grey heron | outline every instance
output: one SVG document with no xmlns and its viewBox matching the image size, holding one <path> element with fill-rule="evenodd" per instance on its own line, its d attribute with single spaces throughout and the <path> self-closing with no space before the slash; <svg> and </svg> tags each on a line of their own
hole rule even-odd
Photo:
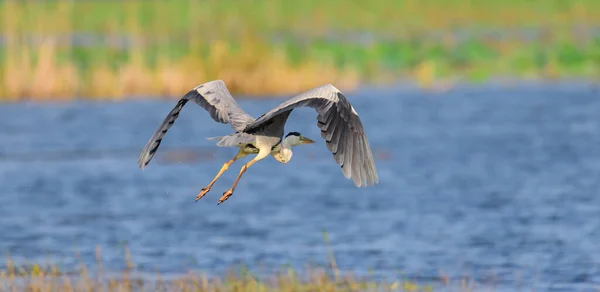
<svg viewBox="0 0 600 292">
<path fill-rule="evenodd" d="M 295 108 L 306 107 L 313 108 L 317 113 L 317 124 L 329 150 L 337 164 L 341 166 L 342 173 L 348 179 L 352 179 L 356 187 L 374 186 L 378 181 L 378 177 L 369 143 L 361 121 L 355 109 L 341 92 L 331 84 L 323 85 L 309 90 L 291 98 L 265 113 L 256 119 L 243 110 L 234 99 L 222 80 L 214 80 L 199 85 L 192 89 L 179 100 L 160 125 L 143 149 L 139 157 L 138 164 L 143 171 L 155 154 L 165 134 L 179 116 L 180 112 L 187 102 L 191 100 L 205 109 L 216 122 L 230 125 L 236 133 L 207 139 L 218 140 L 216 145 L 222 147 L 236 147 L 240 149 L 235 156 L 224 164 L 212 180 L 196 197 L 196 201 L 206 195 L 220 176 L 237 160 L 251 154 L 255 154 L 254 158 L 242 166 L 237 177 L 230 189 L 224 192 L 218 202 L 220 204 L 232 195 L 241 177 L 251 165 L 270 155 L 279 162 L 285 164 L 292 158 L 292 147 L 315 142 L 297 132 L 290 132 L 284 137 L 284 127 L 290 114 Z"/>
</svg>

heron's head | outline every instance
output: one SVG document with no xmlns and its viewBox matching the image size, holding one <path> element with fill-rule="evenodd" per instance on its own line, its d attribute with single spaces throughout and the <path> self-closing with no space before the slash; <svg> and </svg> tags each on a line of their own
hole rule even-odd
<svg viewBox="0 0 600 292">
<path fill-rule="evenodd" d="M 311 144 L 315 142 L 309 138 L 303 137 L 299 132 L 289 132 L 283 140 L 281 144 L 280 151 L 272 156 L 281 163 L 287 163 L 292 159 L 293 153 L 291 147 L 306 144 Z"/>
<path fill-rule="evenodd" d="M 296 132 L 289 132 L 284 139 L 284 141 L 286 141 L 288 145 L 292 146 L 296 146 L 306 144 L 312 144 L 315 142 L 314 141 L 308 138 L 302 136 L 300 133 Z"/>
</svg>

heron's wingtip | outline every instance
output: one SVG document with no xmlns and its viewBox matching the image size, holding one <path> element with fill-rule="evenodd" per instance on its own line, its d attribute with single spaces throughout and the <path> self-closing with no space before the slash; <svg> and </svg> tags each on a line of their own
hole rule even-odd
<svg viewBox="0 0 600 292">
<path fill-rule="evenodd" d="M 148 162 L 144 162 L 144 161 L 140 156 L 140 159 L 138 161 L 138 167 L 143 171 L 147 165 L 148 165 L 149 161 Z"/>
<path fill-rule="evenodd" d="M 223 80 L 219 79 L 215 79 L 203 83 L 196 86 L 195 89 L 196 89 L 207 86 L 221 85 L 225 85 L 225 82 Z"/>
<path fill-rule="evenodd" d="M 375 185 L 379 184 L 379 181 L 377 177 L 373 180 L 368 180 L 367 182 L 363 182 L 362 185 L 358 186 L 359 187 L 366 187 L 364 188 L 371 187 L 375 187 Z"/>
<path fill-rule="evenodd" d="M 335 92 L 340 92 L 341 94 L 341 92 L 337 87 L 330 83 L 329 84 L 325 84 L 320 87 L 323 88 L 328 88 Z"/>
</svg>

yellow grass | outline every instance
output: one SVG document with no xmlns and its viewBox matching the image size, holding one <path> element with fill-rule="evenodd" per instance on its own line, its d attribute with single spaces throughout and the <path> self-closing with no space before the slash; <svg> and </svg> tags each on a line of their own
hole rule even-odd
<svg viewBox="0 0 600 292">
<path fill-rule="evenodd" d="M 161 57 L 156 67 L 152 68 L 139 60 L 136 56 L 116 69 L 111 68 L 107 65 L 101 64 L 89 71 L 89 76 L 81 75 L 72 64 L 58 61 L 55 54 L 56 44 L 50 38 L 35 51 L 30 47 L 22 46 L 17 49 L 7 51 L 7 61 L 4 65 L 3 84 L 0 88 L 0 96 L 12 100 L 29 97 L 44 98 L 75 98 L 79 96 L 117 98 L 135 95 L 164 95 L 169 96 L 180 95 L 200 83 L 214 79 L 223 79 L 233 93 L 242 92 L 246 94 L 286 94 L 300 91 L 326 83 L 333 83 L 341 88 L 348 89 L 357 85 L 359 79 L 356 71 L 351 69 L 339 70 L 330 65 L 316 62 L 306 62 L 298 66 L 290 65 L 283 54 L 275 50 L 269 52 L 261 51 L 249 44 L 242 53 L 231 53 L 219 41 L 211 44 L 209 57 L 205 59 L 189 56 L 180 60 L 167 60 Z M 37 55 L 37 60 L 32 60 L 31 54 Z"/>
<path fill-rule="evenodd" d="M 60 48 L 55 35 L 48 35 L 40 45 L 33 45 L 20 39 L 23 25 L 17 17 L 29 8 L 14 1 L 7 1 L 2 4 L 2 25 L 7 42 L 4 52 L 4 61 L 0 67 L 0 97 L 6 100 L 16 100 L 31 97 L 38 99 L 70 99 L 82 96 L 100 98 L 122 98 L 128 96 L 154 96 L 158 95 L 179 96 L 197 84 L 214 79 L 221 79 L 225 81 L 232 92 L 250 94 L 288 94 L 326 83 L 334 83 L 341 88 L 349 89 L 355 86 L 359 79 L 356 70 L 349 69 L 339 70 L 327 62 L 308 61 L 298 65 L 291 64 L 280 49 L 268 46 L 249 35 L 243 37 L 242 44 L 243 50 L 232 52 L 225 40 L 219 40 L 191 45 L 208 47 L 207 57 L 192 53 L 176 60 L 165 55 L 159 55 L 156 64 L 151 65 L 145 60 L 147 52 L 142 44 L 135 44 L 128 49 L 128 59 L 115 67 L 108 66 L 111 60 L 107 56 L 89 67 L 78 69 L 74 64 L 69 48 Z M 35 31 L 42 35 L 50 29 L 61 31 L 71 31 L 70 17 L 73 12 L 69 1 L 59 1 L 54 14 L 34 24 Z M 126 4 L 132 12 L 127 24 L 128 31 L 133 35 L 139 34 L 142 29 L 134 13 L 140 3 Z M 68 57 L 60 61 L 59 52 Z M 59 23 L 61 27 L 52 27 Z"/>
<path fill-rule="evenodd" d="M 248 44 L 242 54 L 230 53 L 219 41 L 210 45 L 210 56 L 206 59 L 190 56 L 179 60 L 171 61 L 161 57 L 155 69 L 148 66 L 135 57 L 118 68 L 113 69 L 102 63 L 89 72 L 89 77 L 82 76 L 72 64 L 58 61 L 55 54 L 56 44 L 50 38 L 35 51 L 30 47 L 22 46 L 17 49 L 7 51 L 7 60 L 4 64 L 3 84 L 0 88 L 0 96 L 12 100 L 28 97 L 45 98 L 74 98 L 81 96 L 118 98 L 135 95 L 180 95 L 200 83 L 214 79 L 223 79 L 233 93 L 242 92 L 249 94 L 286 94 L 300 91 L 326 83 L 334 83 L 341 88 L 348 89 L 354 87 L 359 79 L 355 69 L 339 70 L 330 65 L 316 62 L 306 62 L 299 66 L 290 65 L 284 55 L 276 50 L 270 52 L 260 51 Z M 32 60 L 31 54 L 37 55 L 37 60 Z"/>
<path fill-rule="evenodd" d="M 325 83 L 334 83 L 341 88 L 348 89 L 354 87 L 359 79 L 356 70 L 337 70 L 331 65 L 314 62 L 306 62 L 298 66 L 290 65 L 283 53 L 249 42 L 241 53 L 231 53 L 223 42 L 218 41 L 210 44 L 210 52 L 207 59 L 194 56 L 188 56 L 179 60 L 169 60 L 164 57 L 160 58 L 155 69 L 149 66 L 141 60 L 142 52 L 133 52 L 131 60 L 114 69 L 102 63 L 90 70 L 88 76 L 79 73 L 72 63 L 57 60 L 56 41 L 49 39 L 37 48 L 22 45 L 15 48 L 9 47 L 6 52 L 7 60 L 3 65 L 3 83 L 0 87 L 0 95 L 6 99 L 14 100 L 28 97 L 43 98 L 76 98 L 80 96 L 107 98 L 120 98 L 133 95 L 144 96 L 160 95 L 173 96 L 180 95 L 200 83 L 214 79 L 223 79 L 233 93 L 242 92 L 249 94 L 286 94 L 300 91 Z M 33 61 L 32 55 L 37 57 Z"/>
<path fill-rule="evenodd" d="M 213 276 L 189 270 L 181 275 L 164 277 L 158 272 L 139 272 L 126 245 L 124 249 L 124 269 L 120 271 L 109 271 L 103 266 L 102 249 L 96 246 L 96 265 L 92 273 L 85 264 L 81 263 L 76 271 L 65 272 L 55 265 L 28 264 L 24 265 L 16 265 L 8 256 L 5 269 L 0 271 L 0 291 L 35 291 L 39 292 L 52 291 L 66 292 L 77 291 L 180 291 L 184 292 L 201 291 L 236 291 L 240 292 L 251 291 L 327 291 L 331 292 L 344 291 L 435 291 L 439 288 L 445 291 L 449 288 L 453 291 L 476 291 L 480 288 L 494 288 L 494 280 L 478 283 L 467 277 L 452 280 L 442 272 L 429 283 L 419 283 L 402 275 L 389 281 L 372 279 L 341 270 L 338 266 L 329 244 L 328 234 L 324 232 L 324 238 L 328 251 L 329 260 L 328 267 L 307 266 L 300 271 L 289 268 L 283 268 L 266 276 L 264 270 L 260 276 L 255 275 L 254 271 L 243 268 L 232 269 L 224 275 Z"/>
<path fill-rule="evenodd" d="M 364 277 L 358 277 L 350 273 L 344 273 L 338 269 L 332 257 L 329 268 L 318 268 L 308 267 L 304 270 L 299 272 L 289 268 L 280 271 L 266 276 L 256 276 L 246 269 L 234 270 L 222 276 L 210 277 L 205 274 L 191 271 L 174 277 L 165 278 L 158 272 L 141 274 L 136 270 L 127 248 L 125 250 L 125 270 L 115 273 L 103 269 L 101 250 L 97 248 L 96 256 L 98 263 L 94 272 L 90 272 L 88 268 L 83 263 L 75 273 L 64 273 L 59 267 L 52 265 L 45 266 L 38 264 L 18 266 L 9 258 L 5 270 L 0 270 L 0 291 L 59 291 L 63 292 L 78 291 L 227 291 L 374 291 L 435 291 L 432 285 L 422 284 L 403 278 L 389 282 L 371 280 Z M 460 291 L 472 291 L 475 286 L 473 282 L 465 278 L 460 280 L 456 283 L 450 283 L 447 277 L 441 275 L 436 286 L 443 287 L 451 287 Z"/>
<path fill-rule="evenodd" d="M 592 26 L 600 24 L 600 18 L 593 11 L 600 9 L 599 2 L 590 0 L 566 1 L 525 1 L 509 0 L 501 2 L 461 0 L 404 1 L 376 0 L 368 3 L 355 0 L 346 0 L 288 2 L 281 0 L 188 0 L 76 1 L 68 0 L 46 1 L 0 1 L 0 33 L 6 42 L 0 48 L 0 100 L 38 99 L 109 98 L 118 99 L 133 96 L 179 96 L 197 84 L 215 79 L 224 79 L 233 93 L 253 95 L 275 95 L 295 93 L 325 83 L 332 83 L 343 90 L 350 90 L 361 83 L 404 76 L 418 81 L 422 87 L 431 87 L 439 84 L 441 75 L 487 75 L 496 73 L 556 77 L 575 75 L 598 76 L 600 71 L 597 61 L 597 44 L 586 42 L 585 48 L 571 49 L 564 45 L 581 43 L 571 33 L 573 25 Z M 411 44 L 422 35 L 459 28 L 473 29 L 483 27 L 507 29 L 529 27 L 545 28 L 553 37 L 537 46 L 516 41 L 502 42 L 479 40 L 498 55 L 491 57 L 479 57 L 477 49 L 470 53 L 468 48 L 457 49 L 454 37 L 429 40 L 425 46 Z M 382 49 L 366 46 L 359 50 L 333 45 L 325 49 L 313 44 L 300 48 L 295 60 L 289 49 L 272 42 L 271 37 L 280 33 L 300 37 L 317 37 L 338 32 L 365 32 L 380 33 L 405 41 Z M 87 47 L 79 47 L 58 39 L 75 33 L 104 37 L 102 42 Z M 123 48 L 112 46 L 110 38 L 121 35 L 134 40 Z M 554 36 L 560 32 L 566 32 L 563 40 Z M 413 56 L 410 61 L 397 61 L 408 55 Z M 404 54 L 391 54 L 395 50 Z"/>
</svg>

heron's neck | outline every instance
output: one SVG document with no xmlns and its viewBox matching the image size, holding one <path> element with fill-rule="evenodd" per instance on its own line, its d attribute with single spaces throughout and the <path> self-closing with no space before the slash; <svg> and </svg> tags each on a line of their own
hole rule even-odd
<svg viewBox="0 0 600 292">
<path fill-rule="evenodd" d="M 293 145 L 293 141 L 288 137 L 282 141 L 276 154 L 274 154 L 275 159 L 281 163 L 286 163 L 290 161 L 293 154 L 291 149 Z"/>
<path fill-rule="evenodd" d="M 288 136 L 282 141 L 281 146 L 281 150 L 286 149 L 291 151 L 292 146 L 294 146 L 292 140 L 293 139 L 289 137 L 291 136 Z"/>
</svg>

